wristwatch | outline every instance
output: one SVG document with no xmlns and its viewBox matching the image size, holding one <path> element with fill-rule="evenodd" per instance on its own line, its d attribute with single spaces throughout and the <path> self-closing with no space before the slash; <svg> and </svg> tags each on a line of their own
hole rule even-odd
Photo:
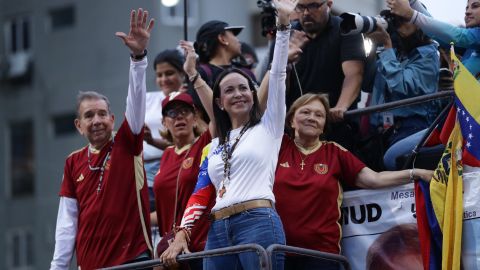
<svg viewBox="0 0 480 270">
<path fill-rule="evenodd" d="M 291 28 L 291 24 L 286 24 L 288 25 L 282 24 L 277 24 L 276 27 L 278 31 L 283 31 L 290 30 Z"/>
<path fill-rule="evenodd" d="M 142 60 L 147 54 L 147 50 L 145 49 L 143 53 L 139 55 L 134 55 L 132 52 L 130 55 L 133 60 Z"/>
</svg>

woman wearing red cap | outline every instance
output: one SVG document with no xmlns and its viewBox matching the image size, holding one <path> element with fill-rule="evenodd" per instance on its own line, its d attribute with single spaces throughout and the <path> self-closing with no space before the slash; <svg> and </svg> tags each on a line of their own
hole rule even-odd
<svg viewBox="0 0 480 270">
<path fill-rule="evenodd" d="M 179 225 L 188 200 L 194 189 L 199 171 L 199 166 L 203 148 L 211 141 L 211 136 L 209 130 L 201 134 L 197 125 L 197 114 L 191 97 L 187 93 L 173 92 L 162 101 L 162 124 L 166 129 L 160 133 L 166 140 L 170 141 L 174 144 L 167 148 L 163 154 L 159 171 L 155 177 L 154 184 L 154 189 L 156 208 L 156 216 L 158 220 L 159 231 L 161 236 L 164 237 Z M 202 251 L 205 245 L 207 233 L 209 225 L 208 215 L 198 221 L 199 225 L 192 230 L 194 233 L 191 238 L 190 247 L 192 251 Z M 194 260 L 189 262 L 190 269 L 202 269 L 202 260 Z M 207 206 L 207 213 L 213 205 L 213 199 L 211 204 Z"/>
</svg>

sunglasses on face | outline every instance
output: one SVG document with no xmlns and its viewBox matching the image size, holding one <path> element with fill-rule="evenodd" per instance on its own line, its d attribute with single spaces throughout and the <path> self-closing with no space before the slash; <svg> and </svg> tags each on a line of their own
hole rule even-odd
<svg viewBox="0 0 480 270">
<path fill-rule="evenodd" d="M 308 12 L 316 11 L 317 10 L 321 7 L 327 2 L 325 1 L 321 2 L 323 3 L 315 3 L 317 2 L 307 4 L 305 5 L 301 4 L 297 4 L 296 8 L 295 6 L 295 11 L 299 13 L 303 13 L 306 10 L 308 10 Z"/>
<path fill-rule="evenodd" d="M 165 114 L 165 116 L 173 119 L 177 118 L 179 116 L 185 117 L 189 115 L 191 113 L 193 113 L 193 111 L 191 108 L 181 107 L 182 108 L 177 108 L 169 109 Z"/>
</svg>

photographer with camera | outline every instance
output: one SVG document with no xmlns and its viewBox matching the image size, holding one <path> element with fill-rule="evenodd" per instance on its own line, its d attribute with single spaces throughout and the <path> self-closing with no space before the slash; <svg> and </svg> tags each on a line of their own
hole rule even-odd
<svg viewBox="0 0 480 270">
<path fill-rule="evenodd" d="M 466 28 L 462 27 L 458 27 L 435 19 L 426 14 L 422 5 L 418 0 L 404 0 L 387 0 L 387 6 L 391 8 L 392 12 L 414 24 L 421 29 L 428 35 L 441 43 L 448 46 L 450 42 L 453 42 L 455 47 L 462 48 L 466 50 L 461 59 L 466 68 L 480 81 L 480 0 L 468 0 L 465 10 L 465 24 Z"/>
<path fill-rule="evenodd" d="M 437 92 L 440 61 L 436 43 L 432 42 L 418 27 L 410 23 L 401 17 L 392 14 L 386 9 L 380 14 L 388 24 L 388 31 L 379 25 L 375 31 L 367 35 L 377 46 L 384 45 L 378 54 L 377 67 L 370 105 L 377 105 Z M 370 122 L 372 133 L 380 136 L 385 148 L 388 148 L 396 142 L 410 135 L 426 128 L 432 123 L 439 111 L 441 105 L 436 101 L 419 104 L 370 115 Z M 403 154 L 404 150 L 398 149 L 398 153 L 390 153 L 384 157 L 384 165 L 387 170 L 395 170 L 396 157 Z"/>
<path fill-rule="evenodd" d="M 360 34 L 345 36 L 340 34 L 340 18 L 331 14 L 333 0 L 299 0 L 295 10 L 299 19 L 299 23 L 296 28 L 305 32 L 309 40 L 303 48 L 298 62 L 294 64 L 287 82 L 287 109 L 299 97 L 306 93 L 328 93 L 331 106 L 330 114 L 333 120 L 332 131 L 329 138 L 351 150 L 354 143 L 352 134 L 356 132 L 358 123 L 342 122 L 344 112 L 350 108 L 355 108 L 361 85 L 364 67 L 365 54 L 362 38 Z"/>
</svg>

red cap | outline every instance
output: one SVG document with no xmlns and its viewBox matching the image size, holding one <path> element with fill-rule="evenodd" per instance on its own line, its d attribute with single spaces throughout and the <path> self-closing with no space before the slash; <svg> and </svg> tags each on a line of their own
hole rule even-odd
<svg viewBox="0 0 480 270">
<path fill-rule="evenodd" d="M 165 115 L 167 110 L 167 107 L 173 102 L 182 102 L 191 107 L 194 109 L 194 105 L 192 97 L 188 94 L 176 91 L 169 94 L 162 102 L 162 114 Z"/>
</svg>

